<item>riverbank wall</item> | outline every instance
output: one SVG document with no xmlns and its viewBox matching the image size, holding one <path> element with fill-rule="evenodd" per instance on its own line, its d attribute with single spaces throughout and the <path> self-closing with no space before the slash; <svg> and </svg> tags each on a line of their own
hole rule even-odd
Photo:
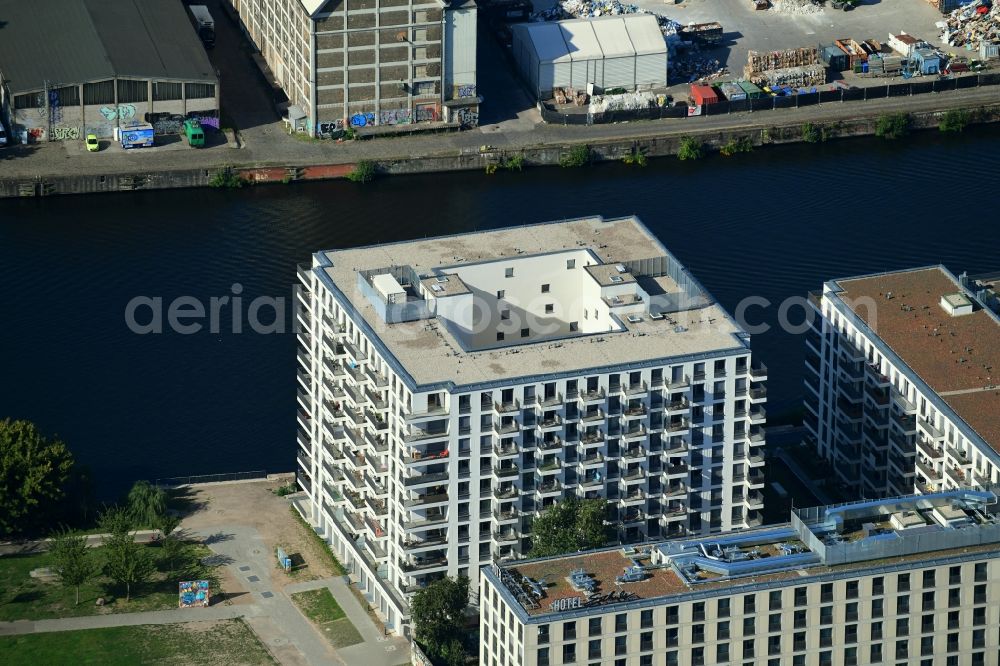
<svg viewBox="0 0 1000 666">
<path fill-rule="evenodd" d="M 747 117 L 733 118 L 733 126 L 708 130 L 698 128 L 697 121 L 687 122 L 682 129 L 673 124 L 664 124 L 662 134 L 649 134 L 649 122 L 635 124 L 645 130 L 632 137 L 625 136 L 602 140 L 588 140 L 583 129 L 579 140 L 517 147 L 495 148 L 488 146 L 458 151 L 444 150 L 437 154 L 381 159 L 376 164 L 379 175 L 402 175 L 474 170 L 488 171 L 511 163 L 514 158 L 523 167 L 557 166 L 576 146 L 587 145 L 591 162 L 622 160 L 639 152 L 649 158 L 676 156 L 685 138 L 694 138 L 702 143 L 707 152 L 717 151 L 731 141 L 749 142 L 755 147 L 803 142 L 812 137 L 804 136 L 805 122 L 769 122 L 771 114 Z M 356 167 L 355 163 L 261 165 L 241 164 L 235 159 L 233 164 L 223 167 L 179 169 L 148 169 L 138 173 L 80 173 L 14 178 L 0 177 L 0 198 L 39 197 L 61 194 L 85 194 L 197 187 L 224 186 L 237 178 L 247 185 L 301 182 L 344 178 Z M 871 114 L 811 123 L 824 141 L 875 135 L 880 115 Z M 945 111 L 909 112 L 911 130 L 936 130 Z M 970 125 L 1000 122 L 1000 103 L 968 108 Z"/>
</svg>

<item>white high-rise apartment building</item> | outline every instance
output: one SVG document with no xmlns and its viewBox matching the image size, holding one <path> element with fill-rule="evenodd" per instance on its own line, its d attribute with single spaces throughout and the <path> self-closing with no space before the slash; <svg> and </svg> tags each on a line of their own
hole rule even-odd
<svg viewBox="0 0 1000 666">
<path fill-rule="evenodd" d="M 983 305 L 985 294 L 939 266 L 827 282 L 822 292 L 809 295 L 817 314 L 807 335 L 805 394 L 805 425 L 820 455 L 831 463 L 838 480 L 868 497 L 961 488 L 988 489 L 1000 480 L 1000 318 Z"/>
<path fill-rule="evenodd" d="M 608 515 L 622 542 L 754 526 L 761 523 L 766 370 L 751 364 L 749 337 L 638 220 L 590 218 L 314 254 L 312 267 L 299 269 L 303 285 L 299 361 L 299 483 L 310 496 L 305 516 L 361 581 L 361 586 L 394 631 L 406 631 L 408 594 L 443 576 L 468 575 L 476 588 L 478 566 L 517 559 L 527 551 L 532 517 L 563 497 L 608 498 Z"/>
</svg>

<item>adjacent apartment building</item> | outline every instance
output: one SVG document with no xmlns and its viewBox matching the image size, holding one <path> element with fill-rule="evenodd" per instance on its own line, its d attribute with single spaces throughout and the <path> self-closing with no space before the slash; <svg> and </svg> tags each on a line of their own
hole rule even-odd
<svg viewBox="0 0 1000 666">
<path fill-rule="evenodd" d="M 476 39 L 477 9 L 473 0 L 235 0 L 230 0 L 249 39 L 253 42 L 291 103 L 287 116 L 297 130 L 317 135 L 332 135 L 348 127 L 361 128 L 438 121 L 477 125 L 479 99 L 476 88 Z"/>
<path fill-rule="evenodd" d="M 955 489 L 945 492 L 794 510 L 790 522 L 708 538 L 679 539 L 629 548 L 604 549 L 577 555 L 486 566 L 481 569 L 480 662 L 483 666 L 559 666 L 569 664 L 596 666 L 868 666 L 995 666 L 998 662 L 998 624 L 1000 620 L 1000 517 L 995 493 Z"/>
<path fill-rule="evenodd" d="M 971 285 L 966 277 L 957 278 L 942 266 L 937 266 L 827 282 L 822 292 L 809 295 L 816 315 L 806 341 L 805 426 L 820 456 L 830 462 L 839 481 L 868 497 L 963 488 L 992 489 L 1000 480 L 1000 320 L 984 303 L 995 302 L 986 285 Z"/>
<path fill-rule="evenodd" d="M 299 482 L 310 500 L 299 508 L 360 580 L 363 589 L 394 630 L 405 631 L 408 595 L 440 577 L 475 574 L 484 563 L 521 559 L 527 550 L 533 516 L 564 497 L 607 498 L 608 516 L 623 543 L 749 527 L 761 524 L 766 369 L 752 363 L 748 336 L 639 220 L 590 218 L 314 254 L 312 265 L 299 271 L 302 284 L 299 347 Z"/>
</svg>

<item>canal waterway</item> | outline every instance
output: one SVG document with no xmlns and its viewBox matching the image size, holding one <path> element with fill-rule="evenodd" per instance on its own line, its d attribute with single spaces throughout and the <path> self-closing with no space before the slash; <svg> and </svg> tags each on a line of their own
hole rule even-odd
<svg viewBox="0 0 1000 666">
<path fill-rule="evenodd" d="M 797 406 L 801 396 L 803 340 L 776 328 L 780 302 L 820 287 L 825 279 L 937 263 L 972 274 L 1000 269 L 1000 192 L 995 183 L 1000 130 L 986 127 L 952 138 L 928 132 L 897 143 L 864 140 L 772 148 L 730 159 L 714 157 L 693 164 L 661 159 L 641 168 L 612 164 L 580 169 L 540 169 L 491 175 L 468 173 L 388 178 L 367 186 L 342 181 L 252 188 L 239 191 L 179 190 L 0 202 L 0 416 L 27 418 L 65 439 L 80 459 L 92 468 L 104 495 L 115 493 L 137 479 L 251 470 L 293 470 L 295 454 L 295 335 L 233 334 L 228 308 L 222 309 L 217 333 L 134 335 L 125 324 L 125 306 L 136 296 L 163 298 L 164 307 L 177 297 L 192 296 L 207 304 L 212 297 L 233 296 L 235 283 L 245 304 L 260 296 L 291 298 L 297 263 L 308 261 L 312 251 L 598 214 L 612 216 L 637 214 L 730 312 L 747 296 L 764 297 L 775 306 L 750 309 L 752 322 L 770 324 L 773 330 L 753 336 L 754 355 L 770 367 L 769 414 Z"/>
</svg>

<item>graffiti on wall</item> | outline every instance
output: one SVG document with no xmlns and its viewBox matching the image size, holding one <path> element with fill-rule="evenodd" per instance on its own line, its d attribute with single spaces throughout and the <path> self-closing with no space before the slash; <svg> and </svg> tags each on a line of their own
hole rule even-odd
<svg viewBox="0 0 1000 666">
<path fill-rule="evenodd" d="M 376 123 L 375 118 L 375 114 L 371 112 L 367 112 L 365 113 L 357 113 L 351 116 L 350 123 L 352 127 L 360 127 L 375 126 Z"/>
<path fill-rule="evenodd" d="M 324 121 L 317 124 L 317 135 L 333 138 L 338 138 L 343 134 L 344 124 L 343 120 L 337 119 L 338 120 Z"/>
<path fill-rule="evenodd" d="M 40 141 L 44 139 L 45 135 L 45 129 L 40 127 L 28 128 L 27 132 L 30 140 L 35 141 Z"/>
<path fill-rule="evenodd" d="M 432 105 L 418 105 L 415 109 L 416 121 L 419 122 L 436 121 L 438 118 L 437 108 Z"/>
<path fill-rule="evenodd" d="M 411 121 L 411 115 L 409 109 L 397 109 L 393 110 L 384 110 L 379 113 L 379 125 L 398 125 L 409 124 Z"/>
<path fill-rule="evenodd" d="M 457 87 L 457 97 L 459 98 L 476 97 L 476 87 L 475 83 L 470 85 L 461 85 Z"/>
<path fill-rule="evenodd" d="M 118 120 L 129 120 L 135 118 L 136 110 L 133 104 L 121 104 L 116 107 L 102 107 L 99 111 L 104 118 L 110 121 Z"/>
<path fill-rule="evenodd" d="M 97 137 L 102 138 L 112 137 L 113 133 L 112 125 L 107 124 L 100 124 L 98 125 L 87 125 L 84 129 L 84 134 L 93 134 Z"/>
<path fill-rule="evenodd" d="M 56 141 L 65 140 L 75 140 L 80 138 L 80 131 L 78 127 L 71 127 L 57 126 L 52 128 L 51 135 L 51 139 Z"/>
<path fill-rule="evenodd" d="M 63 114 L 62 107 L 60 103 L 59 95 L 57 91 L 54 90 L 49 92 L 49 102 L 51 122 L 58 123 L 62 121 Z"/>
<path fill-rule="evenodd" d="M 220 122 L 218 117 L 211 112 L 193 112 L 188 114 L 188 118 L 195 120 L 197 120 L 202 127 L 210 127 L 216 130 L 220 130 Z"/>
<path fill-rule="evenodd" d="M 479 126 L 479 113 L 477 108 L 473 107 L 464 107 L 456 110 L 456 118 L 462 128 L 474 128 Z"/>
</svg>

